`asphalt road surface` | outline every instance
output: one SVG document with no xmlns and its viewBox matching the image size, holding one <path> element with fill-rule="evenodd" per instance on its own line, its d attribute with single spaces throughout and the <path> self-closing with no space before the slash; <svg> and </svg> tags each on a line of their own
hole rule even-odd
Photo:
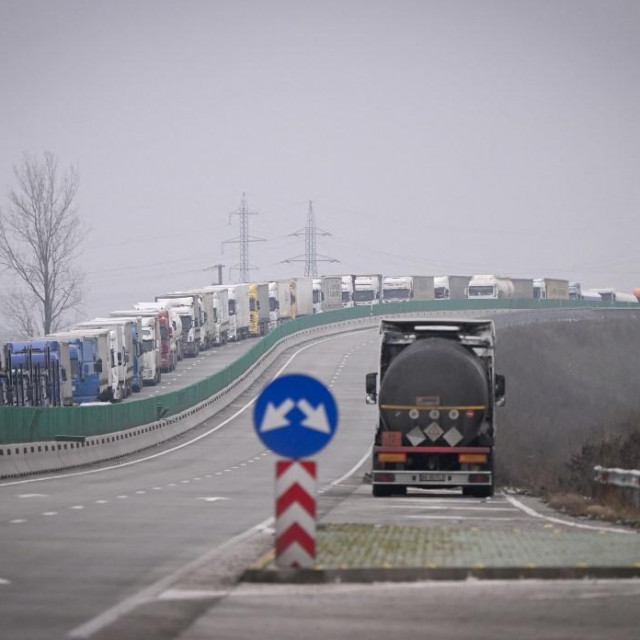
<svg viewBox="0 0 640 640">
<path fill-rule="evenodd" d="M 501 496 L 493 501 L 468 501 L 444 494 L 431 504 L 420 493 L 400 500 L 373 500 L 362 483 L 377 410 L 364 404 L 364 374 L 376 368 L 377 331 L 371 330 L 328 338 L 293 349 L 280 357 L 263 379 L 234 403 L 198 429 L 149 453 L 99 468 L 0 484 L 0 637 L 14 640 L 76 637 L 107 638 L 179 638 L 183 640 L 206 638 L 350 638 L 357 634 L 376 639 L 405 634 L 434 635 L 444 638 L 477 637 L 563 638 L 637 637 L 639 590 L 637 581 L 608 581 L 500 583 L 482 582 L 304 586 L 234 585 L 230 577 L 248 562 L 240 550 L 244 533 L 261 526 L 262 535 L 255 550 L 271 541 L 269 519 L 273 511 L 274 457 L 265 451 L 253 431 L 251 403 L 264 384 L 280 371 L 310 373 L 332 387 L 341 411 L 339 431 L 329 448 L 318 457 L 321 516 L 328 522 L 370 518 L 373 523 L 383 512 L 390 521 L 419 522 L 426 526 L 447 521 L 451 527 L 540 530 L 548 523 L 569 537 L 576 527 L 548 522 L 529 512 L 541 507 L 530 500 L 524 510 Z M 209 553 L 209 563 L 197 561 Z"/>
</svg>

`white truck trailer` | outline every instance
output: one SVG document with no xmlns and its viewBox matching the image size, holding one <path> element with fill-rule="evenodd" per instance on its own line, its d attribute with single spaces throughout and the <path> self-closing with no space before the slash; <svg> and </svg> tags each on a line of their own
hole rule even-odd
<svg viewBox="0 0 640 640">
<path fill-rule="evenodd" d="M 507 278 L 498 277 L 493 275 L 474 275 L 471 279 L 468 286 L 468 298 L 476 300 L 481 299 L 492 299 L 513 298 L 514 294 L 514 287 L 512 281 Z"/>
<path fill-rule="evenodd" d="M 342 308 L 342 276 L 321 276 L 321 311 L 330 311 L 340 309 Z"/>
<path fill-rule="evenodd" d="M 547 299 L 558 299 L 569 300 L 569 280 L 546 278 L 533 279 L 533 297 L 540 300 Z"/>
<path fill-rule="evenodd" d="M 295 315 L 292 317 L 298 317 L 308 315 L 312 315 L 314 312 L 313 295 L 313 278 L 296 278 L 291 281 L 292 283 L 291 288 L 293 293 L 295 288 Z"/>
</svg>

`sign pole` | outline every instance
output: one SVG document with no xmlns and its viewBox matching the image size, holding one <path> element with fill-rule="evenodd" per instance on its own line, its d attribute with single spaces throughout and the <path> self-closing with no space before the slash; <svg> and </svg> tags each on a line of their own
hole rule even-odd
<svg viewBox="0 0 640 640">
<path fill-rule="evenodd" d="M 315 562 L 316 550 L 316 462 L 312 461 L 281 460 L 276 463 L 276 565 L 281 568 L 313 568 Z"/>
</svg>

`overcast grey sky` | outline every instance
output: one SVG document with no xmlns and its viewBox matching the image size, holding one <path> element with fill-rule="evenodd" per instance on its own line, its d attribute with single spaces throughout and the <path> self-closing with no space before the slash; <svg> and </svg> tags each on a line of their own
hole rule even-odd
<svg viewBox="0 0 640 640">
<path fill-rule="evenodd" d="M 91 227 L 81 260 L 88 274 L 85 316 L 95 316 L 176 288 L 210 283 L 214 274 L 202 270 L 220 261 L 229 266 L 238 262 L 237 246 L 220 247 L 222 241 L 238 235 L 237 220 L 230 227 L 228 213 L 238 207 L 243 190 L 256 215 L 250 232 L 269 241 L 250 246 L 255 280 L 302 274 L 304 264 L 284 265 L 279 261 L 304 251 L 304 239 L 286 236 L 304 225 L 309 200 L 313 199 L 318 225 L 334 234 L 319 241 L 319 251 L 342 260 L 340 265 L 320 265 L 324 273 L 451 274 L 492 273 L 573 278 L 588 286 L 611 286 L 627 291 L 640 284 L 637 242 L 640 230 L 640 2 L 606 1 L 314 1 L 159 1 L 95 2 L 0 0 L 0 202 L 4 207 L 14 165 L 24 152 L 53 151 L 64 165 L 74 164 L 80 175 L 79 212 Z"/>
</svg>

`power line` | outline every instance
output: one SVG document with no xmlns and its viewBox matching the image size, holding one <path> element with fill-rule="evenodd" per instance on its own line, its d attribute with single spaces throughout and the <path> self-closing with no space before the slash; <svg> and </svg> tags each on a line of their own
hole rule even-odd
<svg viewBox="0 0 640 640">
<path fill-rule="evenodd" d="M 229 271 L 239 270 L 239 282 L 248 282 L 250 271 L 258 269 L 258 267 L 252 266 L 249 259 L 249 243 L 254 242 L 265 241 L 265 239 L 251 236 L 249 233 L 249 217 L 253 215 L 258 215 L 258 212 L 249 210 L 246 201 L 245 193 L 243 193 L 241 203 L 239 208 L 229 214 L 229 221 L 231 221 L 231 216 L 238 216 L 240 231 L 239 236 L 233 239 L 223 241 L 222 248 L 224 251 L 224 245 L 230 243 L 240 244 L 240 262 L 232 267 Z"/>
<path fill-rule="evenodd" d="M 307 215 L 307 222 L 305 227 L 289 235 L 292 236 L 299 236 L 304 234 L 305 240 L 305 253 L 282 261 L 284 263 L 301 262 L 305 262 L 305 268 L 304 275 L 307 277 L 318 277 L 318 271 L 317 262 L 330 262 L 337 263 L 339 260 L 326 256 L 317 254 L 317 236 L 330 236 L 331 234 L 318 228 L 316 225 L 312 201 L 309 201 L 309 207 Z"/>
</svg>

